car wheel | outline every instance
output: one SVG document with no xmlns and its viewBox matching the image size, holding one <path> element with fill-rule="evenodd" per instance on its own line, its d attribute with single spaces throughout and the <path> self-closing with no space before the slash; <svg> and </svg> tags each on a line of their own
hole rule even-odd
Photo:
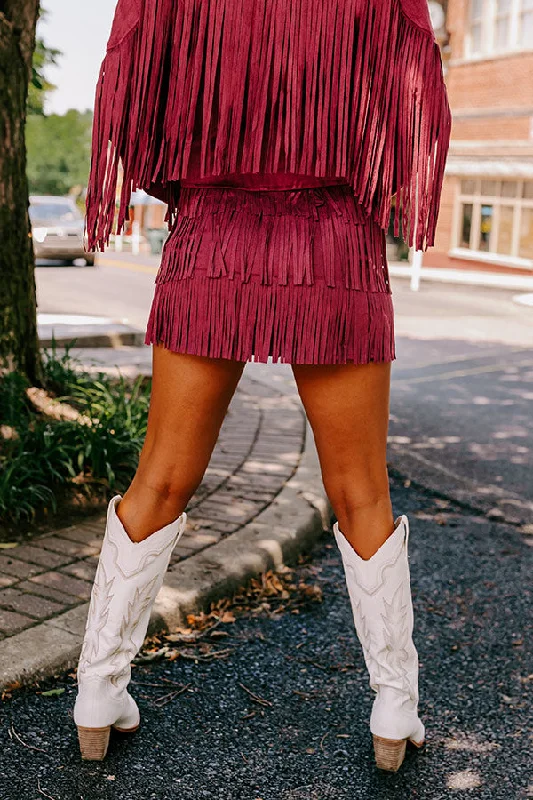
<svg viewBox="0 0 533 800">
<path fill-rule="evenodd" d="M 95 257 L 86 257 L 85 259 L 85 263 L 87 267 L 94 267 L 95 265 Z"/>
</svg>

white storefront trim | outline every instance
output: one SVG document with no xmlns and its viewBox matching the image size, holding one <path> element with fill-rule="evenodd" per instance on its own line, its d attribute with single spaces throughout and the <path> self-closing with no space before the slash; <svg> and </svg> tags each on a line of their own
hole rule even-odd
<svg viewBox="0 0 533 800">
<path fill-rule="evenodd" d="M 483 251 L 478 251 L 457 247 L 452 249 L 448 252 L 450 257 L 479 262 L 483 262 L 489 264 L 509 268 L 519 268 L 533 270 L 533 260 L 519 258 L 512 256 L 506 256 L 494 253 Z"/>
<path fill-rule="evenodd" d="M 527 180 L 533 180 L 533 157 L 530 161 L 522 159 L 498 159 L 494 158 L 486 159 L 473 157 L 463 158 L 453 156 L 448 159 L 446 170 L 446 175 L 453 177 L 470 177 L 477 178 L 481 176 L 485 178 Z"/>
</svg>

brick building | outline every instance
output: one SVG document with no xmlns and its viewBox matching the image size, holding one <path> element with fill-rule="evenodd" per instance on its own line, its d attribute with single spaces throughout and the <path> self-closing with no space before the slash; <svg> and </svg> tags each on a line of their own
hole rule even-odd
<svg viewBox="0 0 533 800">
<path fill-rule="evenodd" d="M 527 272 L 533 271 L 533 0 L 447 0 L 447 40 L 443 47 L 449 96 L 453 114 L 452 139 L 441 203 L 441 209 L 435 247 L 424 255 L 424 263 L 428 266 Z"/>
</svg>

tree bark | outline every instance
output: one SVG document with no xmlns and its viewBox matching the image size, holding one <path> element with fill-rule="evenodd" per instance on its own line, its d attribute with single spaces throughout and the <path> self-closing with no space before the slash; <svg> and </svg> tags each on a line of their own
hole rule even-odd
<svg viewBox="0 0 533 800">
<path fill-rule="evenodd" d="M 33 246 L 28 211 L 28 186 L 26 174 L 26 156 L 25 135 L 26 107 L 39 5 L 39 0 L 0 0 L 0 368 L 19 371 L 27 375 L 31 383 L 38 385 L 42 383 L 42 367 L 37 335 L 36 312 L 36 295 Z"/>
</svg>

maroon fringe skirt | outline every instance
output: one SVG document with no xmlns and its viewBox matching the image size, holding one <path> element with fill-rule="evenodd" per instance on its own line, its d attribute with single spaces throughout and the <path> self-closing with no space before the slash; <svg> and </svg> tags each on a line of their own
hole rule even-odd
<svg viewBox="0 0 533 800">
<path fill-rule="evenodd" d="M 251 190 L 240 188 L 182 187 L 172 228 L 164 247 L 146 332 L 145 344 L 161 344 L 172 351 L 225 359 L 266 362 L 270 356 L 274 362 L 301 364 L 330 364 L 388 362 L 395 358 L 393 305 L 387 267 L 385 231 L 361 209 L 349 184 L 324 187 L 283 190 Z"/>
</svg>

